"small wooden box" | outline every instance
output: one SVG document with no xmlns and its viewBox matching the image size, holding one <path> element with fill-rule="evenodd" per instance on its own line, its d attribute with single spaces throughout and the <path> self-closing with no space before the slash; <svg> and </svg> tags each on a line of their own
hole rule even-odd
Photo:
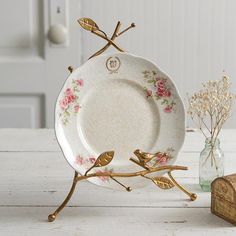
<svg viewBox="0 0 236 236">
<path fill-rule="evenodd" d="M 216 215 L 233 224 L 236 225 L 236 174 L 226 176 L 217 178 L 212 182 L 211 187 L 211 212 Z"/>
</svg>

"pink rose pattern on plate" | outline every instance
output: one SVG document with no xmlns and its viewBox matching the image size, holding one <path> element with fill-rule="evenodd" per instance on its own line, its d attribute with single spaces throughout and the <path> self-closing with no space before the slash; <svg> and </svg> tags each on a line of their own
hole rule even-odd
<svg viewBox="0 0 236 236">
<path fill-rule="evenodd" d="M 77 155 L 75 158 L 75 161 L 74 161 L 76 165 L 83 166 L 87 169 L 88 169 L 95 163 L 96 159 L 94 156 L 89 156 L 86 158 L 82 157 L 81 155 Z M 110 169 L 106 167 L 102 169 L 101 168 L 97 169 L 98 168 L 94 168 L 95 173 L 112 173 L 113 171 L 113 169 Z M 107 176 L 99 176 L 98 178 L 103 182 L 109 182 L 110 178 Z M 92 174 L 92 171 L 91 172 Z"/>
<path fill-rule="evenodd" d="M 80 165 L 80 166 L 83 165 L 90 166 L 95 163 L 96 159 L 94 156 L 89 156 L 86 158 L 82 157 L 81 155 L 77 155 L 75 158 L 75 164 Z"/>
<path fill-rule="evenodd" d="M 113 169 L 110 169 L 106 167 L 102 170 L 97 170 L 96 173 L 111 174 L 113 171 Z M 98 178 L 103 182 L 109 182 L 110 179 L 109 176 L 99 176 Z"/>
<path fill-rule="evenodd" d="M 156 158 L 153 158 L 149 164 L 148 162 L 149 166 L 159 166 L 166 165 L 169 161 L 170 160 L 173 158 L 172 155 L 172 154 L 175 150 L 171 147 L 172 148 L 166 148 L 168 149 L 164 152 L 168 155 L 167 156 L 163 154 L 165 153 L 161 154 L 161 153 L 156 155 Z"/>
<path fill-rule="evenodd" d="M 176 106 L 176 103 L 174 101 L 170 86 L 169 87 L 168 82 L 166 78 L 163 78 L 163 76 L 157 75 L 159 74 L 155 71 L 149 71 L 145 70 L 147 71 L 143 71 L 143 74 L 145 81 L 148 85 L 149 86 L 145 87 L 144 88 L 146 92 L 146 97 L 149 98 L 151 97 L 156 99 L 157 100 L 161 100 L 161 105 L 163 105 L 164 106 L 163 111 L 166 113 L 171 113 L 173 110 L 175 104 Z"/>
<path fill-rule="evenodd" d="M 63 96 L 59 101 L 59 103 L 61 111 L 59 114 L 59 115 L 61 118 L 63 124 L 66 125 L 67 125 L 69 121 L 69 117 L 73 114 L 78 113 L 81 107 L 80 108 L 79 101 L 79 95 L 80 89 L 84 84 L 83 80 L 82 79 L 78 79 L 76 80 L 72 80 L 71 85 L 69 88 L 68 86 L 64 92 Z"/>
</svg>

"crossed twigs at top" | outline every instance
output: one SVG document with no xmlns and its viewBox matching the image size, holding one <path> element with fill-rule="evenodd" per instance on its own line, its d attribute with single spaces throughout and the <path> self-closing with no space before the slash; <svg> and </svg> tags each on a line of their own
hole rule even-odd
<svg viewBox="0 0 236 236">
<path fill-rule="evenodd" d="M 114 47 L 118 50 L 118 51 L 123 52 L 125 51 L 114 42 L 116 38 L 135 26 L 135 24 L 133 23 L 128 27 L 122 31 L 120 32 L 119 32 L 121 24 L 119 20 L 118 22 L 113 33 L 111 38 L 109 38 L 105 32 L 100 29 L 99 28 L 98 26 L 92 19 L 88 18 L 82 18 L 78 20 L 78 21 L 82 28 L 83 28 L 102 38 L 107 41 L 107 44 L 98 51 L 92 55 L 89 59 L 93 57 L 97 56 L 104 52 L 106 49 L 112 45 Z"/>
</svg>

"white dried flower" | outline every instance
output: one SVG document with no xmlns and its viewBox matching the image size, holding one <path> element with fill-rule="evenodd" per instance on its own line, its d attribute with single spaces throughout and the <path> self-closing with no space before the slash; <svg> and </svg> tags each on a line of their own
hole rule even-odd
<svg viewBox="0 0 236 236">
<path fill-rule="evenodd" d="M 232 109 L 233 102 L 236 96 L 230 92 L 230 80 L 228 76 L 224 75 L 221 80 L 212 81 L 211 80 L 203 84 L 203 88 L 198 92 L 193 94 L 188 100 L 189 104 L 188 113 L 194 121 L 196 121 L 200 129 L 206 137 L 210 136 L 212 140 L 216 139 L 222 127 L 226 120 L 230 117 Z M 203 130 L 203 128 L 207 130 L 206 131 Z M 204 133 L 207 131 L 208 133 Z"/>
</svg>

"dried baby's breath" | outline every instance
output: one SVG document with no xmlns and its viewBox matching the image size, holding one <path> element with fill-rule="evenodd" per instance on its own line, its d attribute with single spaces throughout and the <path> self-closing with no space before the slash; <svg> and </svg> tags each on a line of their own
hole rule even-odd
<svg viewBox="0 0 236 236">
<path fill-rule="evenodd" d="M 189 104 L 188 113 L 191 116 L 192 120 L 196 122 L 199 128 L 206 138 L 210 136 L 212 144 L 216 140 L 223 125 L 230 116 L 231 114 L 233 102 L 235 98 L 234 94 L 230 92 L 231 83 L 229 77 L 224 75 L 221 80 L 209 81 L 203 84 L 203 88 L 199 92 L 195 93 L 190 97 L 188 99 Z"/>
</svg>

